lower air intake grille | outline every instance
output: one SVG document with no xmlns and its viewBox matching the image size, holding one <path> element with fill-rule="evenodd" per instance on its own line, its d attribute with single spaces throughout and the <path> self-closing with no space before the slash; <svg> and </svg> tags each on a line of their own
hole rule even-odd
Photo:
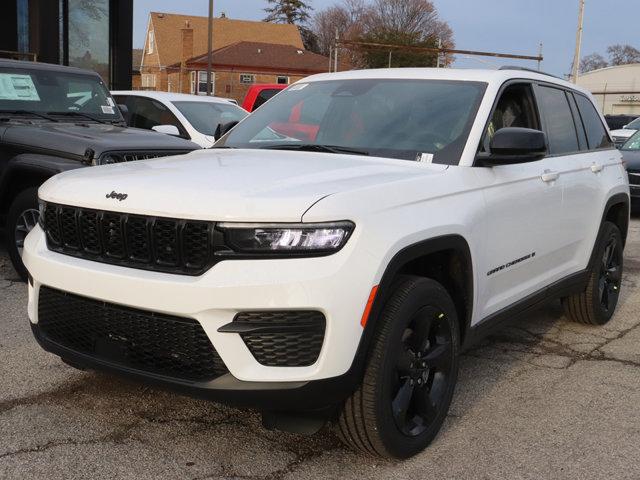
<svg viewBox="0 0 640 480">
<path fill-rule="evenodd" d="M 71 350 L 126 367 L 146 372 L 189 381 L 209 381 L 229 372 L 197 320 L 166 315 L 109 304 L 41 286 L 39 296 L 39 327 L 45 338 Z"/>
<path fill-rule="evenodd" d="M 273 311 L 269 312 L 247 312 L 239 313 L 225 331 L 235 331 L 240 334 L 247 347 L 258 362 L 264 366 L 287 367 L 300 367 L 313 365 L 317 361 L 323 344 L 325 331 L 325 317 L 321 312 L 313 311 Z"/>
</svg>

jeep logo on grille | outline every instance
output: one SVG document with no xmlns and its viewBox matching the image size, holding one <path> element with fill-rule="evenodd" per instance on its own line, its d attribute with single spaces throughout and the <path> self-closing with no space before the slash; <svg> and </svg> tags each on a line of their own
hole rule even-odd
<svg viewBox="0 0 640 480">
<path fill-rule="evenodd" d="M 107 200 L 108 199 L 116 199 L 120 201 L 121 201 L 125 200 L 128 196 L 128 194 L 120 193 L 118 193 L 114 191 L 106 195 Z"/>
</svg>

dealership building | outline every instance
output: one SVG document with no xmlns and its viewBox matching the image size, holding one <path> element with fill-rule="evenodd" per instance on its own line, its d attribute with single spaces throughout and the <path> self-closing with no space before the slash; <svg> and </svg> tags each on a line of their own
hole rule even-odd
<svg viewBox="0 0 640 480">
<path fill-rule="evenodd" d="M 578 85 L 592 92 L 600 108 L 605 115 L 617 115 L 621 114 L 640 115 L 640 63 L 603 68 L 592 71 L 579 76 L 577 80 Z"/>
<path fill-rule="evenodd" d="M 133 0 L 2 0 L 2 14 L 0 14 L 0 58 L 10 58 L 73 66 L 90 69 L 98 72 L 111 89 L 127 89 L 131 88 L 132 55 Z"/>
</svg>

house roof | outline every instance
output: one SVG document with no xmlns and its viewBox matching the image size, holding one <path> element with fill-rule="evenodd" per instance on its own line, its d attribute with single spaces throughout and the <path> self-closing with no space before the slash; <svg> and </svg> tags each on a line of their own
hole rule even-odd
<svg viewBox="0 0 640 480">
<path fill-rule="evenodd" d="M 193 50 L 195 55 L 207 53 L 208 39 L 208 17 L 151 12 L 150 17 L 150 26 L 154 31 L 156 48 L 159 56 L 159 65 L 166 66 L 180 62 L 182 51 L 182 28 L 193 28 L 194 42 Z M 298 28 L 294 25 L 230 19 L 226 18 L 213 18 L 213 50 L 243 41 L 262 42 L 275 44 L 292 45 L 299 48 L 303 48 L 303 42 Z"/>
<path fill-rule="evenodd" d="M 329 65 L 329 58 L 292 45 L 284 45 L 256 42 L 240 42 L 214 51 L 212 57 L 212 63 L 217 66 L 224 65 L 249 69 L 254 68 L 272 69 L 284 71 L 298 71 L 308 73 L 314 73 L 327 72 Z M 187 60 L 187 67 L 197 68 L 208 62 L 207 53 Z"/>
</svg>

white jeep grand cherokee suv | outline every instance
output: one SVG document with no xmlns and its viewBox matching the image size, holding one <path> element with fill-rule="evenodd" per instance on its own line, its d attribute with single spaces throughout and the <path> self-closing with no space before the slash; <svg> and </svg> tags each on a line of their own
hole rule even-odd
<svg viewBox="0 0 640 480">
<path fill-rule="evenodd" d="M 41 346 L 75 367 L 106 370 L 218 401 L 261 409 L 266 427 L 312 433 L 330 419 L 345 442 L 359 450 L 400 459 L 419 453 L 433 440 L 444 420 L 455 388 L 460 353 L 492 328 L 547 301 L 561 298 L 568 318 L 600 326 L 612 317 L 618 300 L 629 215 L 629 187 L 622 161 L 588 92 L 548 75 L 522 70 L 390 69 L 319 75 L 293 85 L 230 131 L 214 148 L 178 157 L 62 173 L 40 187 L 41 221 L 25 242 L 24 260 L 30 274 L 28 311 L 33 331 Z"/>
</svg>

